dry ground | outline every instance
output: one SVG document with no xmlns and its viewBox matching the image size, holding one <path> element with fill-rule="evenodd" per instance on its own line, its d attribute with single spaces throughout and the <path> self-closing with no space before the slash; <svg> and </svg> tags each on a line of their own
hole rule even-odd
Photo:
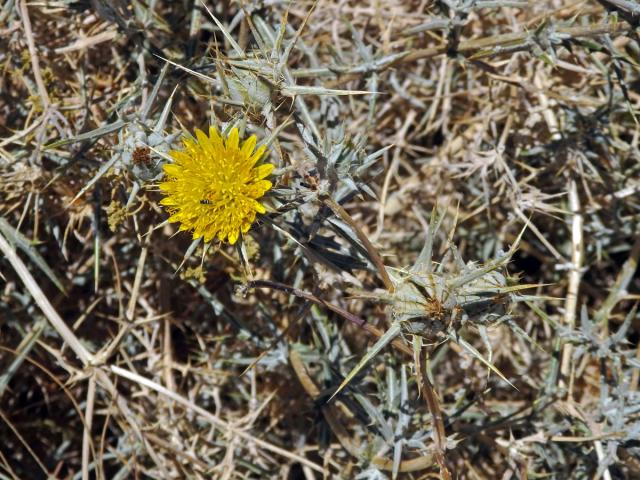
<svg viewBox="0 0 640 480">
<path fill-rule="evenodd" d="M 129 478 L 289 478 L 640 479 L 640 336 L 638 260 L 640 256 L 639 3 L 632 1 L 317 0 L 194 1 L 6 0 L 0 10 L 0 342 L 0 478 L 122 479 Z M 265 202 L 269 209 L 237 245 L 200 243 L 167 222 L 158 185 L 169 148 L 180 148 L 180 137 L 211 124 L 224 131 L 234 125 L 269 145 L 267 159 L 277 167 Z M 353 370 L 368 351 L 368 362 Z"/>
</svg>

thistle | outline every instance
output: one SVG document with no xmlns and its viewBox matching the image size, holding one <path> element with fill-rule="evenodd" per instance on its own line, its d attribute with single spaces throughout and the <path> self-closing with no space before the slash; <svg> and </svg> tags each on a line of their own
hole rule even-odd
<svg viewBox="0 0 640 480">
<path fill-rule="evenodd" d="M 235 244 L 241 234 L 247 232 L 255 220 L 257 213 L 265 213 L 266 209 L 258 200 L 272 187 L 272 183 L 265 179 L 273 170 L 274 166 L 268 163 L 256 166 L 267 148 L 263 146 L 256 149 L 256 138 L 253 134 L 240 145 L 238 129 L 233 127 L 227 138 L 223 138 L 214 127 L 210 127 L 208 136 L 200 130 L 196 130 L 196 139 L 183 139 L 184 151 L 173 150 L 168 153 L 174 161 L 163 166 L 167 179 L 158 186 L 166 196 L 160 203 L 170 212 L 169 222 L 180 222 L 180 230 L 193 231 L 193 240 L 203 237 L 206 243 L 216 237 L 220 240 Z"/>
<path fill-rule="evenodd" d="M 454 258 L 452 263 L 446 257 L 439 263 L 432 261 L 433 240 L 443 218 L 433 211 L 428 238 L 415 264 L 405 270 L 387 269 L 394 288 L 392 292 L 358 295 L 363 298 L 369 298 L 389 305 L 390 326 L 345 378 L 333 396 L 340 392 L 370 360 L 397 337 L 402 334 L 411 336 L 415 349 L 421 349 L 423 339 L 429 342 L 454 341 L 484 364 L 506 382 L 511 384 L 491 363 L 491 350 L 486 337 L 486 326 L 510 319 L 507 313 L 510 304 L 525 298 L 516 296 L 515 292 L 532 287 L 532 285 L 511 285 L 504 268 L 514 253 L 520 237 L 509 250 L 484 264 L 463 261 L 454 245 L 449 245 L 448 254 Z M 474 347 L 463 339 L 460 333 L 464 325 L 471 325 L 479 330 L 489 351 L 489 360 L 485 359 Z"/>
</svg>

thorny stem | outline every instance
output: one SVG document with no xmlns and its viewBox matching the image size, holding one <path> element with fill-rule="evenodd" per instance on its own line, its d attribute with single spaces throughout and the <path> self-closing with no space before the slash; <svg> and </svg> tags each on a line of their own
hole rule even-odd
<svg viewBox="0 0 640 480">
<path fill-rule="evenodd" d="M 572 179 L 569 185 L 569 200 L 572 217 L 572 250 L 571 267 L 569 271 L 569 284 L 565 304 L 564 320 L 565 326 L 571 329 L 574 327 L 577 308 L 578 293 L 581 277 L 581 272 L 583 257 L 583 219 L 580 210 L 580 203 L 578 195 L 576 182 Z M 570 373 L 571 367 L 572 347 L 572 343 L 564 343 L 562 351 L 562 357 L 559 381 L 563 384 L 567 379 Z M 569 398 L 571 398 L 571 390 L 572 382 L 569 382 L 570 387 L 568 391 Z"/>
<path fill-rule="evenodd" d="M 583 218 L 580 212 L 581 207 L 575 180 L 573 178 L 569 184 L 569 204 L 572 215 L 572 252 L 571 267 L 569 271 L 569 284 L 565 304 L 564 324 L 569 328 L 573 330 L 575 323 L 579 288 L 582 274 L 581 272 L 583 257 Z M 568 399 L 571 400 L 573 396 L 573 379 L 572 364 L 571 360 L 572 356 L 572 344 L 564 343 L 562 351 L 562 357 L 559 381 L 562 386 L 569 378 L 567 394 Z M 604 453 L 601 441 L 594 441 L 594 444 L 597 456 L 601 462 L 604 457 Z M 602 475 L 605 480 L 611 480 L 610 471 L 606 468 Z"/>
<path fill-rule="evenodd" d="M 526 45 L 527 38 L 531 35 L 529 32 L 518 32 L 497 35 L 483 38 L 478 38 L 460 42 L 456 50 L 459 54 L 469 54 L 479 50 L 503 46 Z M 623 33 L 633 29 L 627 22 L 620 22 L 616 24 L 607 24 L 595 26 L 579 27 L 560 27 L 556 29 L 556 33 L 565 37 L 577 38 L 584 37 L 591 37 L 604 34 Z M 416 50 L 397 60 L 388 64 L 385 68 L 391 68 L 400 63 L 412 62 L 421 59 L 434 57 L 446 53 L 448 48 L 447 43 L 439 46 Z"/>
<path fill-rule="evenodd" d="M 328 206 L 332 211 L 352 228 L 368 253 L 380 276 L 386 288 L 390 293 L 394 292 L 395 288 L 387 272 L 381 257 L 376 249 L 371 243 L 368 238 L 353 219 L 343 207 L 336 202 L 328 195 L 321 195 L 320 198 L 326 206 Z"/>
<path fill-rule="evenodd" d="M 438 398 L 434 388 L 431 383 L 425 368 L 422 372 L 423 378 L 421 392 L 425 399 L 430 413 L 432 417 L 432 421 L 434 430 L 433 438 L 436 446 L 436 460 L 440 468 L 440 472 L 443 479 L 447 480 L 451 480 L 451 475 L 446 465 L 445 459 L 446 443 L 446 435 L 443 417 Z"/>
</svg>

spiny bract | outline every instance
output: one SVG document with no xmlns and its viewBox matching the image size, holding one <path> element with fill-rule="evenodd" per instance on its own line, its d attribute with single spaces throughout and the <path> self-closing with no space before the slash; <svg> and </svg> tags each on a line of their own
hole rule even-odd
<svg viewBox="0 0 640 480">
<path fill-rule="evenodd" d="M 196 130 L 196 139 L 183 139 L 184 150 L 168 152 L 174 161 L 163 166 L 167 181 L 160 183 L 159 188 L 166 196 L 160 203 L 165 206 L 171 215 L 168 221 L 181 223 L 180 230 L 193 231 L 193 239 L 203 237 L 206 243 L 214 238 L 234 244 L 242 233 L 246 233 L 254 221 L 257 213 L 265 213 L 265 208 L 258 200 L 272 187 L 272 183 L 265 179 L 273 170 L 274 166 L 268 163 L 256 166 L 265 151 L 265 145 L 256 149 L 256 138 L 253 134 L 240 145 L 238 129 L 234 127 L 224 140 L 214 127 L 210 127 L 208 136 L 200 130 Z"/>
</svg>

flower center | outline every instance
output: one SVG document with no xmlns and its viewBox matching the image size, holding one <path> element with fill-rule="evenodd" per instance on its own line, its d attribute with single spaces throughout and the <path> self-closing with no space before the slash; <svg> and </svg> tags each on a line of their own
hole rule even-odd
<svg viewBox="0 0 640 480">
<path fill-rule="evenodd" d="M 230 183 L 218 189 L 210 189 L 206 191 L 203 196 L 203 203 L 206 204 L 227 205 L 238 200 L 241 194 L 241 185 Z"/>
</svg>

